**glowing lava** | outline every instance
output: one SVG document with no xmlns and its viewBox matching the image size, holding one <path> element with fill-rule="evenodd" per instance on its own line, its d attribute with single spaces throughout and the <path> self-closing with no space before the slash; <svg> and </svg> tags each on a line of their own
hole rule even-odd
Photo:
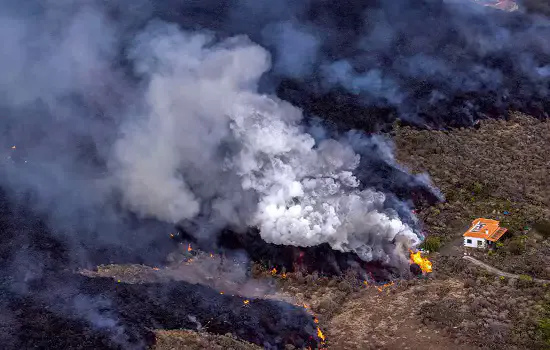
<svg viewBox="0 0 550 350">
<path fill-rule="evenodd" d="M 411 264 L 414 263 L 418 265 L 421 269 L 423 273 L 431 273 L 432 271 L 432 264 L 427 258 L 423 258 L 420 251 L 414 253 L 411 249 L 410 254 L 410 258 Z"/>
</svg>

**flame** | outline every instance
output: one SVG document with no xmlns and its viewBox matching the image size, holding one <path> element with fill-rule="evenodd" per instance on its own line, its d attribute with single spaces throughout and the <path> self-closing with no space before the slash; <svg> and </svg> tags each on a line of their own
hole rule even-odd
<svg viewBox="0 0 550 350">
<path fill-rule="evenodd" d="M 220 295 L 223 295 L 224 293 L 225 292 L 220 292 Z"/>
<path fill-rule="evenodd" d="M 306 309 L 310 308 L 309 307 L 307 304 L 303 303 L 303 307 Z"/>
<path fill-rule="evenodd" d="M 157 271 L 160 269 L 158 267 L 154 267 L 153 270 Z"/>
<path fill-rule="evenodd" d="M 390 287 L 394 285 L 394 282 L 389 282 L 391 283 L 387 283 L 381 286 L 377 286 L 376 288 L 377 288 L 379 292 L 381 292 L 385 289 Z"/>
<path fill-rule="evenodd" d="M 366 280 L 362 282 L 364 283 L 363 284 L 367 287 L 369 286 L 368 281 Z"/>
<path fill-rule="evenodd" d="M 281 276 L 283 279 L 286 279 L 287 277 L 286 273 L 282 273 Z"/>
<path fill-rule="evenodd" d="M 414 263 L 420 266 L 421 270 L 425 273 L 431 273 L 432 271 L 432 264 L 427 258 L 423 258 L 420 251 L 414 253 L 411 249 L 410 254 L 410 258 L 411 264 Z"/>
<path fill-rule="evenodd" d="M 215 256 L 212 254 L 210 254 L 210 257 L 213 258 Z"/>
<path fill-rule="evenodd" d="M 189 245 L 188 243 L 188 246 L 187 251 L 190 252 L 193 250 L 190 243 Z"/>
<path fill-rule="evenodd" d="M 320 328 L 318 326 L 317 328 L 317 335 L 321 340 L 323 342 L 325 341 L 325 337 Z"/>
<path fill-rule="evenodd" d="M 16 149 L 16 146 L 15 145 L 10 148 L 15 149 Z"/>
<path fill-rule="evenodd" d="M 277 269 L 275 268 L 274 267 L 271 271 L 272 276 L 276 275 L 277 273 Z"/>
<path fill-rule="evenodd" d="M 317 318 L 314 318 L 314 323 L 318 324 L 319 322 Z"/>
<path fill-rule="evenodd" d="M 245 305 L 247 305 L 251 302 L 248 300 L 244 300 L 243 303 Z"/>
</svg>

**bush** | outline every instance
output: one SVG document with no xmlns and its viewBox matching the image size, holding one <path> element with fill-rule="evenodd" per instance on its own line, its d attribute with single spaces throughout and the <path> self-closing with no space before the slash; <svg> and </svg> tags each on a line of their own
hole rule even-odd
<svg viewBox="0 0 550 350">
<path fill-rule="evenodd" d="M 526 282 L 530 282 L 534 280 L 533 279 L 532 277 L 528 275 L 523 274 L 519 276 L 520 281 Z"/>
<path fill-rule="evenodd" d="M 538 323 L 537 328 L 539 335 L 546 346 L 550 347 L 550 318 L 542 318 Z"/>
<path fill-rule="evenodd" d="M 430 251 L 437 251 L 440 249 L 441 243 L 440 237 L 436 236 L 430 236 L 426 238 L 426 239 L 421 245 L 420 247 L 425 250 Z"/>
<path fill-rule="evenodd" d="M 519 276 L 518 286 L 524 288 L 532 287 L 534 284 L 533 279 L 532 277 L 528 275 L 523 274 Z"/>
<path fill-rule="evenodd" d="M 546 347 L 550 347 L 550 305 L 545 303 L 541 317 L 538 322 L 537 327 L 538 334 L 539 336 L 546 346 Z"/>
<path fill-rule="evenodd" d="M 484 188 L 482 184 L 478 182 L 474 182 L 472 185 L 472 190 L 475 195 L 478 195 L 482 193 Z"/>
<path fill-rule="evenodd" d="M 520 239 L 516 239 L 518 238 L 511 240 L 508 244 L 508 251 L 514 255 L 521 255 L 525 250 L 525 246 L 524 242 Z"/>
</svg>

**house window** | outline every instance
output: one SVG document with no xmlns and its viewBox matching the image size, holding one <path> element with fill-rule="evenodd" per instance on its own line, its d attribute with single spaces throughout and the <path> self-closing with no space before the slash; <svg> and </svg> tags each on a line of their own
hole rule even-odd
<svg viewBox="0 0 550 350">
<path fill-rule="evenodd" d="M 466 240 L 467 244 L 472 244 L 472 240 L 470 239 L 468 239 Z"/>
<path fill-rule="evenodd" d="M 482 240 L 478 240 L 477 242 L 477 246 L 482 246 L 483 245 L 483 241 Z"/>
</svg>

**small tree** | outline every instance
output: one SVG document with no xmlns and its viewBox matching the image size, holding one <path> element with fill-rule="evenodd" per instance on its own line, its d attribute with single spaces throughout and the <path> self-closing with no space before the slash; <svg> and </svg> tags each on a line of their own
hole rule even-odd
<svg viewBox="0 0 550 350">
<path fill-rule="evenodd" d="M 519 255 L 523 253 L 525 249 L 525 245 L 523 241 L 520 239 L 516 239 L 518 238 L 511 240 L 508 244 L 508 251 L 513 254 L 515 255 Z"/>
<path fill-rule="evenodd" d="M 440 249 L 441 243 L 440 237 L 436 236 L 430 236 L 426 238 L 426 240 L 421 244 L 421 248 L 428 251 L 437 251 Z"/>
</svg>

